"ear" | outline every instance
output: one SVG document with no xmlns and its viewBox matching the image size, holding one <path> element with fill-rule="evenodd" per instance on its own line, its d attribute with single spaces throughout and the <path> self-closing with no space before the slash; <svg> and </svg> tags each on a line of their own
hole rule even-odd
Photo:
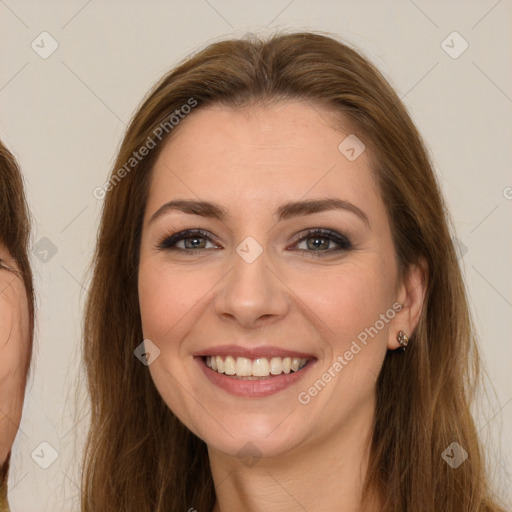
<svg viewBox="0 0 512 512">
<path fill-rule="evenodd" d="M 417 264 L 411 264 L 405 273 L 401 282 L 399 283 L 395 300 L 402 306 L 391 322 L 387 347 L 392 351 L 400 347 L 397 337 L 398 332 L 402 330 L 410 337 L 417 326 L 422 312 L 426 291 L 428 275 L 428 263 L 422 258 Z"/>
</svg>

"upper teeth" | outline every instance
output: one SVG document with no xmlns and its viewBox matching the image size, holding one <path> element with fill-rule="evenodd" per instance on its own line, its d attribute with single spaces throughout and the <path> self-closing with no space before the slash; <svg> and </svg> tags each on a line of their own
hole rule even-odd
<svg viewBox="0 0 512 512">
<path fill-rule="evenodd" d="M 284 372 L 287 374 L 291 371 L 297 371 L 307 364 L 308 358 L 272 357 L 270 360 L 264 357 L 251 360 L 250 358 L 228 356 L 224 358 L 221 356 L 206 356 L 206 365 L 213 370 L 228 375 L 235 375 L 241 377 L 267 377 L 270 375 L 278 375 Z"/>
</svg>

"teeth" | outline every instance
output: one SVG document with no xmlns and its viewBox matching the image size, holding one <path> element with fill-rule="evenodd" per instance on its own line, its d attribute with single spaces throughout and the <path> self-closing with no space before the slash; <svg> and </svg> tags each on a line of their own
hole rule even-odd
<svg viewBox="0 0 512 512">
<path fill-rule="evenodd" d="M 252 366 L 252 376 L 265 377 L 269 376 L 270 372 L 270 368 L 269 361 L 265 358 L 258 358 L 253 361 Z"/>
<path fill-rule="evenodd" d="M 224 362 L 224 373 L 227 375 L 235 375 L 236 371 L 236 366 L 235 368 L 236 363 L 234 358 L 230 356 L 227 356 Z"/>
<path fill-rule="evenodd" d="M 270 361 L 270 373 L 273 375 L 278 375 L 282 373 L 282 359 L 278 357 L 273 357 Z"/>
<path fill-rule="evenodd" d="M 274 375 L 286 374 L 297 371 L 304 367 L 308 360 L 307 358 L 273 357 L 269 360 L 266 358 L 257 358 L 253 360 L 243 357 L 226 356 L 223 360 L 222 356 L 206 356 L 206 365 L 214 371 L 232 376 L 241 377 L 267 377 Z"/>
<path fill-rule="evenodd" d="M 251 360 L 247 358 L 246 358 L 241 357 L 237 358 L 236 363 L 235 372 L 237 376 L 251 376 L 252 374 L 252 370 L 253 366 Z"/>
</svg>

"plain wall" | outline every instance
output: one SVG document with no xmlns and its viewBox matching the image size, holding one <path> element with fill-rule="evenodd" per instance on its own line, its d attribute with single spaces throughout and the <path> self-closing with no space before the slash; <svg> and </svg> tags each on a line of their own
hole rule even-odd
<svg viewBox="0 0 512 512">
<path fill-rule="evenodd" d="M 0 137 L 18 159 L 25 178 L 29 203 L 34 219 L 32 259 L 37 297 L 37 324 L 34 355 L 21 428 L 14 447 L 9 481 L 12 512 L 78 511 L 80 453 L 87 421 L 84 407 L 75 408 L 80 357 L 81 321 L 87 282 L 86 270 L 92 255 L 102 202 L 93 196 L 93 189 L 106 181 L 125 127 L 140 101 L 157 79 L 192 51 L 220 38 L 293 29 L 326 31 L 355 45 L 381 69 L 404 101 L 430 148 L 461 244 L 461 256 L 488 377 L 496 392 L 477 419 L 498 489 L 511 488 L 512 430 L 511 256 L 512 206 L 511 146 L 512 136 L 512 4 L 508 1 L 327 1 L 285 0 L 273 1 L 195 0 L 183 2 L 129 0 L 46 2 L 6 0 L 0 3 Z M 45 470 L 35 460 L 51 463 L 53 453 L 58 458 Z M 57 50 L 47 57 L 54 43 L 45 31 L 59 44 Z M 457 57 L 467 41 L 468 48 Z"/>
</svg>

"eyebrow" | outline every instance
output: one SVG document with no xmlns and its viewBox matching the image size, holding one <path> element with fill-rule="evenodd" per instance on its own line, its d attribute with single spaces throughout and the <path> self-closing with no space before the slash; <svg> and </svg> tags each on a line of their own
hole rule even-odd
<svg viewBox="0 0 512 512">
<path fill-rule="evenodd" d="M 277 215 L 278 221 L 289 219 L 295 217 L 309 215 L 330 210 L 343 210 L 348 211 L 354 214 L 364 221 L 367 226 L 370 226 L 369 220 L 366 214 L 359 208 L 353 204 L 347 201 L 335 198 L 322 199 L 302 201 L 294 201 L 285 203 L 278 208 L 274 215 Z M 231 217 L 225 208 L 219 205 L 208 201 L 188 200 L 181 199 L 169 201 L 160 207 L 149 219 L 150 224 L 158 218 L 171 211 L 179 211 L 188 214 L 217 219 L 223 221 L 230 219 Z"/>
</svg>

